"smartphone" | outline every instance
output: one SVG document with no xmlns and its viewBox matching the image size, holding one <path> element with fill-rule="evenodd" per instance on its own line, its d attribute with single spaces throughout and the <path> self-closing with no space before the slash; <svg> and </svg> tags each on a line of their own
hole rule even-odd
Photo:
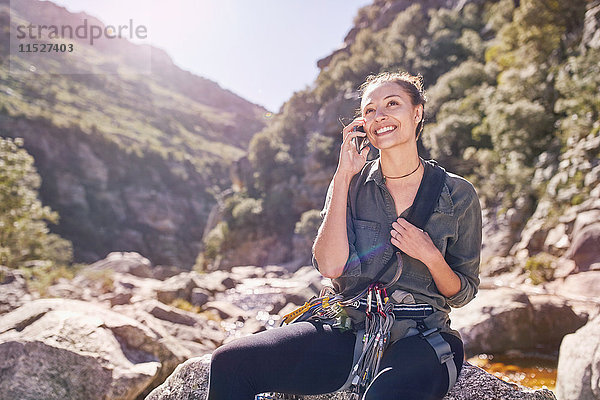
<svg viewBox="0 0 600 400">
<path fill-rule="evenodd" d="M 356 137 L 351 140 L 353 140 L 356 147 L 358 153 L 359 153 L 366 147 L 370 144 L 369 139 L 365 136 L 363 137 Z M 365 132 L 364 127 L 362 126 L 355 126 L 352 131 Z"/>
</svg>

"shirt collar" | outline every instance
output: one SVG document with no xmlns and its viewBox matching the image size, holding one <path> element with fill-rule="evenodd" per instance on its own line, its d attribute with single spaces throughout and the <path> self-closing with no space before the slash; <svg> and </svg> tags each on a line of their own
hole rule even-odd
<svg viewBox="0 0 600 400">
<path fill-rule="evenodd" d="M 454 207 L 448 187 L 445 182 L 436 206 L 434 210 L 443 213 L 452 215 Z M 381 186 L 385 184 L 383 178 L 380 162 L 381 158 L 379 157 L 373 161 L 369 168 L 369 173 L 368 171 L 367 177 L 364 183 L 365 184 L 370 181 L 374 181 L 377 185 Z M 421 158 L 422 163 L 426 161 Z"/>
<path fill-rule="evenodd" d="M 380 186 L 384 184 L 383 179 L 383 177 L 380 165 L 380 157 L 379 157 L 373 161 L 371 165 L 366 179 L 364 183 L 366 184 L 366 183 L 370 181 L 374 181 L 376 184 Z"/>
</svg>

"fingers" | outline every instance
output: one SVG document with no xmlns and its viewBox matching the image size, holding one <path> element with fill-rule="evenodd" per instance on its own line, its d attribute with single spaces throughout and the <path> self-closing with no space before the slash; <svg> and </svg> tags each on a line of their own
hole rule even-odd
<svg viewBox="0 0 600 400">
<path fill-rule="evenodd" d="M 391 243 L 397 247 L 402 249 L 409 243 L 420 240 L 419 235 L 425 234 L 428 238 L 428 234 L 410 223 L 403 218 L 398 218 L 398 220 L 392 223 L 392 230 L 390 231 L 391 239 Z"/>
<path fill-rule="evenodd" d="M 354 119 L 351 123 L 344 127 L 343 131 L 342 131 L 344 139 L 345 140 L 348 135 L 354 133 L 354 128 L 357 127 L 364 127 L 364 126 L 366 122 L 365 118 L 361 117 L 359 117 Z M 362 132 L 358 132 L 358 134 L 353 135 L 355 136 L 365 136 L 366 134 Z"/>
<path fill-rule="evenodd" d="M 422 229 L 418 228 L 409 222 L 405 219 L 401 217 L 399 217 L 396 221 L 392 223 L 392 227 L 397 230 L 402 229 L 406 231 L 413 229 L 415 229 L 421 232 L 425 232 Z"/>
</svg>

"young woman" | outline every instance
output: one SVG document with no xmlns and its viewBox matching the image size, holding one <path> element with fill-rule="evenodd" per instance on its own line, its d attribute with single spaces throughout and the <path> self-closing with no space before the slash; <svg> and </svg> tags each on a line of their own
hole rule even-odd
<svg viewBox="0 0 600 400">
<path fill-rule="evenodd" d="M 449 308 L 463 306 L 475 296 L 479 282 L 478 274 L 481 240 L 481 212 L 478 198 L 471 184 L 463 178 L 443 171 L 433 163 L 420 158 L 417 151 L 417 140 L 423 128 L 425 97 L 420 78 L 404 73 L 384 73 L 369 77 L 362 86 L 361 115 L 344 128 L 338 167 L 330 185 L 322 214 L 324 218 L 313 247 L 313 263 L 323 276 L 331 278 L 338 294 L 351 298 L 378 281 L 387 285 L 385 295 L 394 306 L 390 338 L 378 363 L 378 373 L 368 384 L 363 399 L 441 399 L 449 389 L 463 364 L 463 347 L 458 333 L 450 328 Z M 348 382 L 360 351 L 363 334 L 359 329 L 371 320 L 364 311 L 347 308 L 355 329 L 347 330 L 316 321 L 303 321 L 243 338 L 222 347 L 213 353 L 208 400 L 251 400 L 257 393 L 320 394 L 334 392 Z M 354 138 L 365 136 L 381 154 L 377 159 L 367 162 L 368 146 L 361 150 L 354 142 Z M 443 179 L 437 181 L 440 190 L 432 190 L 434 170 L 442 171 Z M 414 226 L 412 220 L 421 220 L 425 226 Z M 423 211 L 422 204 L 431 204 L 431 210 Z"/>
</svg>

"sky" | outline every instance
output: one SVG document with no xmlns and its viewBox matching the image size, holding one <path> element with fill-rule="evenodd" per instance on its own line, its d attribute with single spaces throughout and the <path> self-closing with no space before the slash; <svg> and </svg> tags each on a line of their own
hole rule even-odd
<svg viewBox="0 0 600 400">
<path fill-rule="evenodd" d="M 370 4 L 372 0 L 103 0 L 51 0 L 73 12 L 83 11 L 109 25 L 126 24 L 131 18 L 136 25 L 143 24 L 147 27 L 149 44 L 164 49 L 179 67 L 211 80 L 252 102 L 263 106 L 273 112 L 277 112 L 282 104 L 296 91 L 302 90 L 314 82 L 318 74 L 317 61 L 342 46 L 344 38 L 353 25 L 353 19 L 360 7 Z"/>
</svg>

